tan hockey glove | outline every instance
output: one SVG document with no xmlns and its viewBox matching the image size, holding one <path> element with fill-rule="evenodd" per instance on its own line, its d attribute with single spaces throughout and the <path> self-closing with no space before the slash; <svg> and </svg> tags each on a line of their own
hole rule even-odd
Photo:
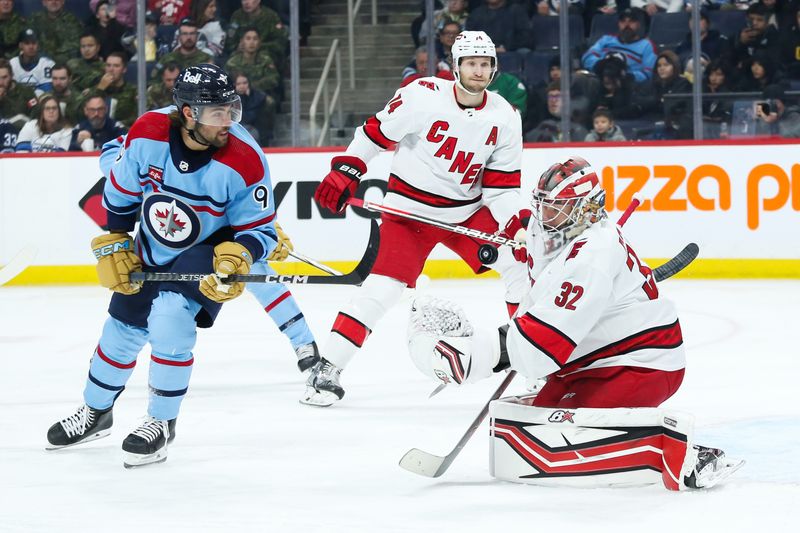
<svg viewBox="0 0 800 533">
<path fill-rule="evenodd" d="M 294 250 L 293 245 L 289 237 L 282 229 L 276 221 L 275 228 L 277 232 L 278 240 L 277 246 L 275 248 L 268 257 L 268 261 L 282 261 L 286 260 L 290 252 Z"/>
<path fill-rule="evenodd" d="M 133 250 L 133 241 L 127 233 L 112 233 L 99 236 L 92 240 L 91 247 L 98 262 L 96 267 L 100 283 L 103 287 L 122 294 L 129 295 L 139 292 L 141 284 L 130 284 L 129 277 L 130 272 L 142 271 L 142 264 L 140 259 Z"/>
<path fill-rule="evenodd" d="M 243 245 L 230 241 L 225 241 L 214 248 L 213 268 L 215 273 L 207 276 L 200 282 L 200 290 L 203 295 L 216 302 L 223 303 L 231 300 L 241 295 L 245 287 L 245 282 L 225 283 L 224 277 L 233 274 L 248 274 L 253 261 L 251 253 Z"/>
</svg>

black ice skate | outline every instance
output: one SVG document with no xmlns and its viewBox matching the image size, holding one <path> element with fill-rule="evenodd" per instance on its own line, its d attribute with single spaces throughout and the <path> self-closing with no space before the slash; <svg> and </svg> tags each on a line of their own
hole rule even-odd
<svg viewBox="0 0 800 533">
<path fill-rule="evenodd" d="M 47 434 L 48 445 L 46 449 L 53 450 L 88 442 L 108 436 L 113 422 L 112 409 L 96 410 L 83 403 L 73 414 L 50 427 Z"/>
<path fill-rule="evenodd" d="M 176 419 L 165 421 L 148 416 L 142 424 L 127 436 L 123 442 L 122 447 L 124 453 L 124 468 L 132 468 L 166 461 L 168 444 L 174 440 Z"/>
<path fill-rule="evenodd" d="M 342 369 L 323 358 L 312 368 L 306 384 L 307 388 L 304 396 L 300 401 L 301 403 L 314 406 L 327 407 L 342 399 L 344 395 L 344 391 L 340 383 L 340 376 Z"/>
<path fill-rule="evenodd" d="M 696 464 L 689 475 L 684 478 L 684 482 L 687 487 L 694 489 L 706 489 L 712 487 L 731 475 L 744 464 L 744 460 L 729 459 L 722 450 L 718 449 L 695 445 L 693 447 L 697 454 Z"/>
<path fill-rule="evenodd" d="M 318 348 L 315 341 L 298 347 L 295 350 L 298 360 L 297 365 L 300 371 L 304 372 L 310 369 L 320 361 L 320 357 Z"/>
</svg>

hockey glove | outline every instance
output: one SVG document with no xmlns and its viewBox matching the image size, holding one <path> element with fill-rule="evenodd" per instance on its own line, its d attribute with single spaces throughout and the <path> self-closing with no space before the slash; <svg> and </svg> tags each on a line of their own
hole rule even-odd
<svg viewBox="0 0 800 533">
<path fill-rule="evenodd" d="M 96 266 L 100 285 L 120 294 L 130 295 L 139 292 L 141 284 L 130 284 L 129 273 L 143 270 L 141 260 L 133 250 L 133 241 L 127 233 L 111 233 L 96 237 L 90 242 L 93 252 L 98 262 Z"/>
<path fill-rule="evenodd" d="M 270 261 L 282 261 L 286 260 L 290 252 L 294 250 L 293 245 L 289 237 L 282 229 L 276 221 L 275 226 L 278 238 L 277 245 L 270 254 L 267 259 Z"/>
<path fill-rule="evenodd" d="M 248 274 L 253 261 L 250 251 L 239 243 L 227 241 L 215 246 L 213 263 L 214 273 L 207 276 L 200 282 L 200 292 L 209 299 L 219 303 L 224 303 L 241 295 L 245 287 L 245 282 L 225 283 L 225 277 L 234 274 Z"/>
<path fill-rule="evenodd" d="M 315 194 L 315 199 L 320 206 L 334 213 L 340 212 L 344 209 L 346 201 L 354 195 L 361 178 L 367 171 L 366 165 L 359 157 L 349 156 L 339 156 L 332 159 L 332 170 L 323 180 L 317 188 Z"/>
<path fill-rule="evenodd" d="M 522 243 L 526 242 L 527 227 L 531 216 L 531 211 L 527 209 L 523 209 L 517 214 L 511 217 L 499 235 Z M 516 260 L 523 263 L 527 262 L 527 250 L 526 246 L 522 246 L 513 248 L 512 254 Z"/>
</svg>

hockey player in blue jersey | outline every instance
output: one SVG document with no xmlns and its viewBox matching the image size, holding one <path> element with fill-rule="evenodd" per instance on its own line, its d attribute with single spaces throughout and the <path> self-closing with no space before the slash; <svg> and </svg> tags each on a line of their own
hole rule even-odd
<svg viewBox="0 0 800 533">
<path fill-rule="evenodd" d="M 84 392 L 84 405 L 49 429 L 47 437 L 52 450 L 100 438 L 110 433 L 113 405 L 134 369 L 138 352 L 149 342 L 151 349 L 147 418 L 123 440 L 124 465 L 138 466 L 166 460 L 168 443 L 174 439 L 176 419 L 190 380 L 197 327 L 211 327 L 223 303 L 242 294 L 245 283 L 222 284 L 220 276 L 248 273 L 252 265 L 270 255 L 279 240 L 274 227 L 275 207 L 267 162 L 259 146 L 240 124 L 241 104 L 230 77 L 218 66 L 204 64 L 183 69 L 173 91 L 177 107 L 148 112 L 135 122 L 120 147 L 107 149 L 101 154 L 101 167 L 107 178 L 103 196 L 110 232 L 91 241 L 101 285 L 113 290 L 109 315 L 91 361 Z M 200 283 L 147 283 L 141 286 L 129 282 L 130 271 L 209 272 Z M 135 239 L 130 238 L 138 211 L 141 222 Z"/>
</svg>

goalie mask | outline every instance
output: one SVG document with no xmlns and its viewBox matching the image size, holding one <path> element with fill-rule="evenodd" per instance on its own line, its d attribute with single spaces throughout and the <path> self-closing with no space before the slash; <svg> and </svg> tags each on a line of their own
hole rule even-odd
<svg viewBox="0 0 800 533">
<path fill-rule="evenodd" d="M 462 31 L 456 38 L 451 50 L 453 61 L 453 72 L 456 82 L 460 88 L 471 95 L 475 95 L 480 93 L 474 93 L 466 89 L 461 82 L 459 69 L 462 58 L 473 57 L 486 57 L 490 58 L 492 67 L 491 75 L 488 80 L 490 84 L 497 71 L 497 60 L 495 46 L 490 37 L 484 31 Z"/>
<path fill-rule="evenodd" d="M 529 228 L 534 244 L 534 257 L 549 258 L 556 254 L 565 244 L 582 233 L 586 228 L 607 216 L 605 209 L 605 191 L 600 184 L 597 173 L 587 161 L 579 157 L 572 157 L 563 162 L 554 164 L 542 174 L 532 194 L 532 216 Z"/>
</svg>

